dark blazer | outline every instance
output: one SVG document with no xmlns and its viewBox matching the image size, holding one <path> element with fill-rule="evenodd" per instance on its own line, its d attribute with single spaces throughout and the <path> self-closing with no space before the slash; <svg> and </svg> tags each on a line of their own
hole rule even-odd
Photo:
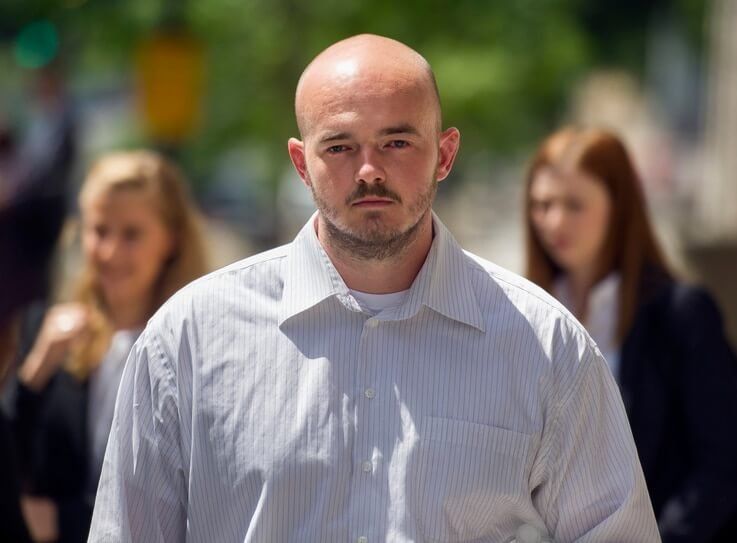
<svg viewBox="0 0 737 543">
<path fill-rule="evenodd" d="M 20 509 L 20 483 L 19 479 L 17 457 L 10 425 L 0 408 L 0 541 L 23 543 L 31 541 Z"/>
<path fill-rule="evenodd" d="M 8 315 L 22 308 L 34 300 L 48 298 L 53 253 L 67 213 L 67 202 L 69 198 L 71 171 L 77 155 L 75 114 L 70 105 L 57 118 L 52 141 L 46 151 L 46 158 L 30 165 L 23 182 L 22 188 L 0 212 L 0 281 L 3 290 L 0 296 L 0 322 Z"/>
<path fill-rule="evenodd" d="M 724 335 L 721 316 L 712 298 L 703 290 L 668 280 L 662 280 L 643 286 L 641 303 L 621 352 L 620 387 L 664 543 L 737 542 L 737 416 L 737 361 Z"/>
<path fill-rule="evenodd" d="M 52 379 L 42 393 L 38 394 L 19 384 L 17 393 L 15 429 L 20 448 L 25 492 L 51 498 L 58 507 L 59 542 L 77 543 L 86 541 L 95 497 L 89 493 L 89 457 L 87 439 L 87 411 L 88 389 L 87 382 L 81 382 L 66 372 L 61 370 Z"/>
</svg>

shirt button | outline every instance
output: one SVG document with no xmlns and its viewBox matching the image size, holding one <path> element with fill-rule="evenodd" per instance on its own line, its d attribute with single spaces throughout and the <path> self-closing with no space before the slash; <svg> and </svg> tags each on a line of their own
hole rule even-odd
<svg viewBox="0 0 737 543">
<path fill-rule="evenodd" d="M 357 543 L 368 543 L 368 538 L 364 536 L 362 536 L 357 539 Z"/>
<path fill-rule="evenodd" d="M 368 473 L 372 472 L 373 466 L 371 461 L 364 461 L 362 464 L 362 468 L 363 472 Z"/>
<path fill-rule="evenodd" d="M 369 387 L 369 388 L 366 389 L 364 393 L 366 398 L 371 399 L 373 399 L 376 395 L 376 393 L 374 389 Z"/>
</svg>

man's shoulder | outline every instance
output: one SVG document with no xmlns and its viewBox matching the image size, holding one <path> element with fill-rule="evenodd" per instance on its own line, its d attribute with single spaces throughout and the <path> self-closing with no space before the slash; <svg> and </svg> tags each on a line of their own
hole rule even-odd
<svg viewBox="0 0 737 543">
<path fill-rule="evenodd" d="M 473 277 L 480 286 L 492 286 L 494 292 L 499 292 L 518 306 L 523 305 L 528 308 L 534 308 L 539 311 L 543 311 L 558 315 L 565 320 L 569 320 L 578 325 L 577 321 L 563 305 L 549 293 L 531 281 L 518 274 L 485 259 L 468 251 L 463 250 L 467 263 Z"/>
<path fill-rule="evenodd" d="M 250 283 L 257 282 L 267 276 L 271 277 L 278 272 L 281 260 L 287 256 L 290 245 L 286 244 L 245 258 L 211 272 L 195 280 L 174 295 L 179 297 L 196 296 L 203 294 L 212 295 L 213 289 L 224 288 L 229 288 L 244 282 Z"/>
<path fill-rule="evenodd" d="M 538 349 L 549 362 L 558 383 L 576 383 L 582 369 L 592 363 L 601 367 L 600 352 L 586 330 L 570 312 L 548 292 L 525 278 L 517 274 L 469 252 L 463 251 L 480 308 L 484 308 L 485 317 L 499 333 L 509 336 L 516 334 L 526 338 L 523 342 L 532 353 L 535 349 L 531 341 L 536 342 Z"/>
<path fill-rule="evenodd" d="M 255 294 L 270 296 L 277 296 L 282 284 L 281 279 L 281 261 L 288 253 L 289 243 L 243 259 L 213 271 L 193 281 L 178 291 L 162 305 L 151 320 L 153 323 L 176 316 L 185 317 L 199 311 L 206 307 L 210 310 L 218 308 L 224 310 L 230 305 L 242 304 Z"/>
<path fill-rule="evenodd" d="M 282 259 L 287 256 L 291 244 L 286 244 L 245 258 L 218 269 L 194 281 L 192 284 L 204 283 L 223 280 L 228 281 L 235 277 L 240 277 L 251 274 L 257 274 L 260 272 L 267 272 L 275 266 L 278 266 L 278 262 Z"/>
</svg>

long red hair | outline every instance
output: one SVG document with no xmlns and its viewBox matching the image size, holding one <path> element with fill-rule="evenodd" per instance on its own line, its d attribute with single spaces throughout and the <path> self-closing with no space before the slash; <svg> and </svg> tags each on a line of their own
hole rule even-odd
<svg viewBox="0 0 737 543">
<path fill-rule="evenodd" d="M 545 168 L 572 168 L 593 177 L 601 182 L 609 194 L 611 206 L 610 222 L 597 270 L 596 281 L 600 280 L 613 271 L 617 271 L 621 278 L 616 335 L 621 345 L 631 327 L 640 297 L 644 274 L 648 272 L 664 277 L 670 277 L 668 267 L 655 237 L 648 217 L 640 180 L 629 154 L 619 137 L 604 129 L 567 127 L 553 133 L 541 143 L 527 170 L 525 196 L 526 276 L 551 293 L 555 277 L 563 272 L 546 251 L 536 233 L 531 220 L 531 185 L 538 172 Z"/>
</svg>

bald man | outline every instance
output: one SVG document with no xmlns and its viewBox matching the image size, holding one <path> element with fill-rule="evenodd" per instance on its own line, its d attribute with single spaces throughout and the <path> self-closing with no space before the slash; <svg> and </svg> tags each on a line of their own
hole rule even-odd
<svg viewBox="0 0 737 543">
<path fill-rule="evenodd" d="M 654 518 L 619 393 L 599 352 L 580 325 L 547 294 L 518 277 L 462 250 L 431 209 L 438 183 L 448 177 L 459 147 L 459 130 L 441 128 L 440 102 L 432 70 L 418 53 L 388 38 L 361 34 L 333 45 L 312 61 L 298 82 L 295 105 L 300 138 L 288 140 L 289 156 L 318 209 L 292 243 L 231 265 L 184 288 L 152 318 L 133 350 L 124 373 L 96 504 L 90 541 L 343 542 L 503 542 L 543 537 L 559 542 L 658 541 Z"/>
</svg>

